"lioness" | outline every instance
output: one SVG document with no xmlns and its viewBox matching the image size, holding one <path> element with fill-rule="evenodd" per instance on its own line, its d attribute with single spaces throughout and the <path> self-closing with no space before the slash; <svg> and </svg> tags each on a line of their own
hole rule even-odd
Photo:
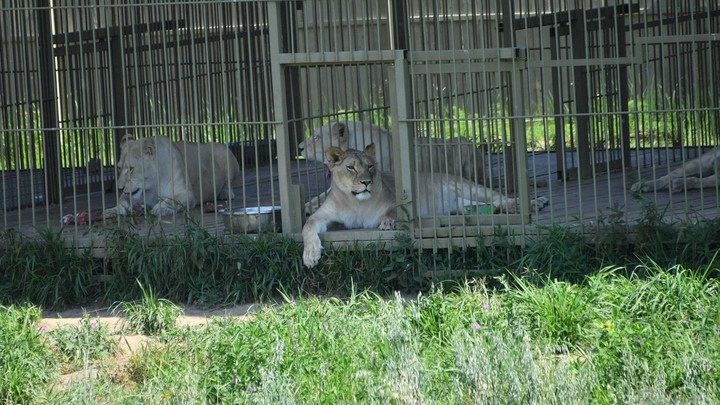
<svg viewBox="0 0 720 405">
<path fill-rule="evenodd" d="M 344 150 L 351 149 L 360 150 L 371 143 L 375 144 L 375 159 L 381 171 L 389 171 L 393 170 L 392 135 L 388 130 L 369 123 L 350 121 L 336 121 L 325 125 L 317 129 L 311 137 L 302 142 L 298 146 L 303 157 L 309 160 L 321 161 L 325 160 L 325 152 L 331 145 Z M 482 153 L 471 140 L 463 137 L 455 137 L 450 139 L 422 138 L 423 143 L 417 146 L 417 160 L 420 171 L 429 172 L 436 172 L 453 174 L 482 184 L 484 179 L 484 158 Z"/>
<path fill-rule="evenodd" d="M 204 201 L 212 201 L 216 194 L 219 199 L 232 199 L 234 195 L 230 186 L 241 178 L 239 164 L 226 145 L 215 143 L 200 144 L 188 142 L 173 142 L 165 136 L 158 136 L 135 140 L 126 135 L 120 143 L 121 151 L 117 165 L 117 184 L 120 194 L 117 206 L 103 210 L 106 217 L 126 215 L 132 211 L 133 204 L 144 204 L 151 208 L 150 213 L 157 216 L 171 215 L 188 207 L 192 208 Z"/>
<path fill-rule="evenodd" d="M 322 249 L 319 233 L 326 231 L 329 224 L 340 223 L 349 229 L 358 228 L 378 228 L 382 230 L 394 229 L 397 216 L 394 177 L 392 173 L 382 172 L 376 167 L 375 148 L 372 143 L 363 152 L 353 149 L 343 150 L 336 147 L 327 148 L 326 156 L 332 175 L 331 189 L 325 201 L 315 213 L 309 217 L 302 231 L 304 245 L 303 262 L 309 269 L 318 263 Z M 416 191 L 417 216 L 440 215 L 447 215 L 454 212 L 462 213 L 465 205 L 481 202 L 493 203 L 497 212 L 516 212 L 518 208 L 518 200 L 504 195 L 483 186 L 453 175 L 432 175 L 427 173 L 418 175 L 418 180 Z M 549 201 L 544 196 L 531 201 L 533 208 L 538 210 L 543 208 Z"/>
<path fill-rule="evenodd" d="M 311 137 L 302 142 L 298 146 L 303 157 L 308 160 L 325 161 L 325 150 L 331 146 L 338 147 L 343 150 L 352 149 L 360 150 L 371 143 L 375 144 L 375 159 L 381 171 L 393 171 L 392 135 L 388 130 L 369 123 L 350 121 L 336 121 L 325 125 L 317 129 Z M 424 138 L 416 147 L 416 159 L 419 171 L 426 172 L 447 173 L 463 177 L 480 184 L 486 184 L 485 180 L 484 153 L 470 140 L 463 137 L 456 137 L 448 139 Z M 327 190 L 306 204 L 306 214 L 311 215 L 326 198 Z"/>
<path fill-rule="evenodd" d="M 631 191 L 636 192 L 649 192 L 655 190 L 669 189 L 672 193 L 684 190 L 712 187 L 719 186 L 717 175 L 718 170 L 720 166 L 720 147 L 716 147 L 700 156 L 685 163 L 680 167 L 672 171 L 668 174 L 655 180 L 647 181 L 638 181 L 631 186 Z"/>
</svg>

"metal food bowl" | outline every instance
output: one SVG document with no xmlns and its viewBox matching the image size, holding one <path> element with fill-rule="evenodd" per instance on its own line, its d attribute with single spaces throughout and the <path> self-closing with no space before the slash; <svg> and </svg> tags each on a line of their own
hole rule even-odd
<svg viewBox="0 0 720 405">
<path fill-rule="evenodd" d="M 281 223 L 280 211 L 280 207 L 274 206 L 262 206 L 258 207 L 239 208 L 232 210 L 221 210 L 226 230 L 230 230 L 235 233 L 255 233 L 263 231 L 278 231 Z"/>
</svg>

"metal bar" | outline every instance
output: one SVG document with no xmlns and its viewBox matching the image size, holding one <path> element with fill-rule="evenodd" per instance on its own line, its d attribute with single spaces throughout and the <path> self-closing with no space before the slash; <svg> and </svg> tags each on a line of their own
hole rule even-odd
<svg viewBox="0 0 720 405">
<path fill-rule="evenodd" d="M 578 151 L 579 172 L 581 179 L 590 178 L 592 175 L 590 147 L 590 121 L 586 114 L 590 111 L 589 100 L 588 67 L 575 62 L 588 58 L 587 49 L 587 34 L 584 24 L 584 19 L 580 22 L 573 18 L 571 26 L 572 60 L 574 91 L 574 97 L 577 129 L 576 136 Z"/>
<path fill-rule="evenodd" d="M 371 50 L 367 51 L 348 51 L 326 52 L 293 53 L 295 54 L 281 53 L 277 54 L 276 60 L 280 64 L 286 66 L 291 66 L 295 65 L 302 66 L 313 66 L 337 64 L 361 64 L 394 63 L 397 51 L 391 50 Z"/>
<path fill-rule="evenodd" d="M 515 60 L 520 57 L 522 57 L 526 54 L 526 50 L 522 48 L 511 47 L 497 48 L 470 49 L 466 48 L 462 49 L 446 50 L 418 51 L 407 51 L 407 58 L 410 62 L 419 61 L 427 62 L 467 60 L 482 61 Z"/>
<path fill-rule="evenodd" d="M 642 63 L 642 58 L 639 56 L 622 56 L 620 57 L 596 58 L 577 59 L 567 60 L 563 59 L 557 60 L 530 60 L 526 63 L 528 68 L 551 68 L 574 67 L 593 67 L 609 65 L 632 65 Z"/>
<path fill-rule="evenodd" d="M 417 64 L 410 65 L 410 73 L 413 75 L 438 74 L 452 74 L 475 73 L 491 73 L 512 71 L 519 63 L 524 66 L 524 62 L 520 61 L 512 62 L 505 61 L 501 62 L 499 61 L 489 62 L 469 62 L 441 63 L 421 65 Z"/>
<path fill-rule="evenodd" d="M 286 78 L 284 67 L 279 58 L 271 58 L 272 81 L 273 91 L 276 96 L 273 98 L 274 104 L 275 121 L 279 123 L 275 126 L 278 149 L 278 176 L 280 196 L 282 211 L 282 229 L 284 234 L 292 234 L 301 232 L 304 213 L 300 188 L 291 186 L 291 175 L 290 142 L 288 130 L 289 126 L 285 100 L 276 95 L 283 94 L 286 89 Z M 281 24 L 282 18 L 280 14 L 282 10 L 278 1 L 273 1 L 268 4 L 268 22 L 270 29 L 270 55 L 279 56 L 286 50 L 282 49 L 283 41 L 280 34 L 285 29 Z"/>
<path fill-rule="evenodd" d="M 60 191 L 60 178 L 59 133 L 57 129 L 59 127 L 57 105 L 57 101 L 54 59 L 52 55 L 52 22 L 49 0 L 37 0 L 36 18 L 38 33 L 38 58 L 42 97 L 41 108 L 43 125 L 44 153 L 44 166 L 47 177 L 45 194 L 48 203 L 59 203 L 61 198 Z"/>
<path fill-rule="evenodd" d="M 406 153 L 414 150 L 413 138 L 414 130 L 414 125 L 407 120 L 412 117 L 412 99 L 413 95 L 411 91 L 410 77 L 407 63 L 402 56 L 402 52 L 398 52 L 394 65 L 394 69 L 390 71 L 391 97 L 391 111 L 394 128 L 393 145 L 393 161 L 394 161 L 396 197 L 399 207 L 406 207 L 398 210 L 398 220 L 409 221 L 414 218 L 415 207 L 410 203 L 414 195 L 415 157 L 413 153 Z"/>
</svg>

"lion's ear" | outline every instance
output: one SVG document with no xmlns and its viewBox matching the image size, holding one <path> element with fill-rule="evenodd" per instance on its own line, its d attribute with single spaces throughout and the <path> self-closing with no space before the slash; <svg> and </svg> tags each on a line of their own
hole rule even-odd
<svg viewBox="0 0 720 405">
<path fill-rule="evenodd" d="M 374 158 L 375 156 L 375 146 L 373 142 L 365 147 L 364 152 L 368 155 Z"/>
<path fill-rule="evenodd" d="M 153 156 L 155 154 L 156 146 L 156 139 L 154 138 L 145 138 L 143 141 L 143 150 L 145 154 L 149 156 Z"/>
<path fill-rule="evenodd" d="M 326 151 L 326 158 L 331 168 L 338 163 L 343 160 L 345 153 L 343 150 L 337 147 L 329 147 Z"/>
<path fill-rule="evenodd" d="M 127 134 L 123 136 L 120 140 L 119 145 L 121 148 L 129 141 L 134 139 L 132 133 L 127 133 Z"/>
<path fill-rule="evenodd" d="M 336 122 L 332 124 L 332 135 L 338 138 L 339 139 L 343 138 L 347 133 L 347 127 L 344 123 L 340 122 Z"/>
</svg>

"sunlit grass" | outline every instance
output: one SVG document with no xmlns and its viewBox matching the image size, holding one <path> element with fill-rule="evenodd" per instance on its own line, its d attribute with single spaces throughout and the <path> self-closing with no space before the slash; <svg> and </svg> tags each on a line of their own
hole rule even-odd
<svg viewBox="0 0 720 405">
<path fill-rule="evenodd" d="M 151 286 L 145 287 L 138 281 L 142 295 L 140 300 L 129 302 L 119 302 L 114 305 L 114 310 L 122 314 L 123 320 L 127 329 L 134 332 L 139 332 L 150 335 L 156 334 L 176 327 L 178 317 L 182 314 L 183 310 L 169 300 L 157 297 Z"/>
<path fill-rule="evenodd" d="M 50 331 L 48 334 L 65 367 L 63 371 L 74 371 L 88 366 L 90 362 L 96 361 L 116 353 L 117 349 L 116 342 L 110 337 L 110 333 L 107 326 L 98 319 L 91 317 L 86 311 L 78 325 L 64 325 Z"/>
<path fill-rule="evenodd" d="M 19 324 L 4 316 L 0 327 L 14 326 L 16 334 L 38 336 L 20 348 L 24 356 L 33 356 L 48 374 L 27 392 L 35 392 L 40 402 L 71 401 L 103 397 L 106 403 L 445 403 L 716 403 L 720 398 L 720 354 L 718 281 L 706 272 L 677 267 L 662 269 L 648 265 L 637 275 L 624 276 L 617 268 L 604 268 L 580 283 L 550 280 L 541 285 L 508 279 L 504 288 L 491 290 L 480 280 L 450 284 L 421 295 L 380 297 L 370 293 L 353 294 L 345 299 L 285 296 L 281 303 L 263 307 L 248 320 L 215 319 L 208 325 L 170 329 L 132 354 L 125 366 L 113 372 L 100 372 L 96 379 L 77 380 L 66 387 L 47 383 L 49 376 L 59 371 L 51 347 L 44 341 L 31 309 L 12 306 L 9 310 L 29 320 Z M 8 392 L 8 382 L 0 388 Z M 22 363 L 10 360 L 16 368 Z"/>
</svg>

